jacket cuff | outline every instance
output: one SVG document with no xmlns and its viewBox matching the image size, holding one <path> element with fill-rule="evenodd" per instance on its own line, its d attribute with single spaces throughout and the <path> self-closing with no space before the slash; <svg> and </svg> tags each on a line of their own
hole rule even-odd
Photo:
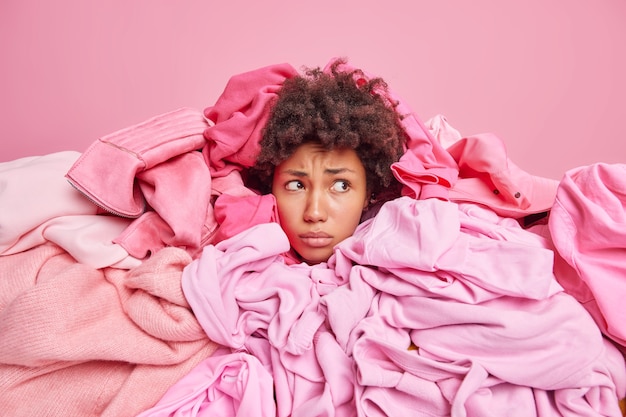
<svg viewBox="0 0 626 417">
<path fill-rule="evenodd" d="M 203 133 L 208 125 L 201 111 L 190 108 L 183 108 L 153 117 L 143 122 L 120 130 L 105 136 L 94 142 L 72 167 L 66 175 L 70 183 L 92 201 L 107 211 L 120 216 L 132 218 L 139 217 L 145 210 L 144 198 L 135 180 L 137 173 L 147 170 L 178 155 L 198 150 L 205 144 Z"/>
<path fill-rule="evenodd" d="M 94 203 L 110 213 L 124 217 L 137 218 L 145 211 L 145 202 L 139 188 L 135 184 L 135 175 L 145 165 L 135 155 L 110 144 L 97 141 L 90 146 L 78 159 L 65 176 L 70 184 Z"/>
</svg>

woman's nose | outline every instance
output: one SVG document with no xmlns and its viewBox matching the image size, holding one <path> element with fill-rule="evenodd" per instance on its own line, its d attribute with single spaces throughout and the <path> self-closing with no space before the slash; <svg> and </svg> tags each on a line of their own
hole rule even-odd
<svg viewBox="0 0 626 417">
<path fill-rule="evenodd" d="M 325 196 L 320 192 L 315 191 L 310 193 L 308 197 L 304 213 L 304 220 L 308 222 L 313 222 L 326 221 L 328 216 L 327 209 L 327 204 Z"/>
</svg>

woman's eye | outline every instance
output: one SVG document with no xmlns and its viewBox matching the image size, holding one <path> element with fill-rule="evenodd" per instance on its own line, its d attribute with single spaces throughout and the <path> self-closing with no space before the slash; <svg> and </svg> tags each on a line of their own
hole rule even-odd
<svg viewBox="0 0 626 417">
<path fill-rule="evenodd" d="M 350 187 L 350 183 L 348 181 L 342 180 L 338 180 L 333 184 L 332 188 L 334 191 L 342 193 L 348 191 Z"/>
<path fill-rule="evenodd" d="M 291 191 L 297 191 L 304 188 L 304 187 L 301 181 L 297 180 L 294 180 L 287 182 L 285 186 L 285 189 Z"/>
</svg>

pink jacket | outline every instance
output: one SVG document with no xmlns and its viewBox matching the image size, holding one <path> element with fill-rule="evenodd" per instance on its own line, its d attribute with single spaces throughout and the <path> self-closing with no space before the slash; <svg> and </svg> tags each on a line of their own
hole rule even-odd
<svg viewBox="0 0 626 417">
<path fill-rule="evenodd" d="M 297 73 L 287 63 L 262 68 L 233 77 L 214 106 L 207 108 L 204 113 L 191 108 L 183 108 L 157 116 L 106 136 L 93 143 L 67 172 L 67 178 L 73 186 L 98 205 L 113 214 L 136 219 L 115 241 L 136 257 L 143 258 L 165 246 L 183 247 L 194 256 L 207 244 L 213 242 L 219 226 L 213 210 L 213 200 L 224 193 L 239 196 L 249 196 L 254 193 L 244 186 L 238 171 L 251 165 L 256 157 L 261 128 L 266 117 L 269 104 L 284 80 Z M 233 234 L 224 229 L 219 235 L 226 236 Z M 259 219 L 253 218 L 247 223 L 254 223 Z"/>
<path fill-rule="evenodd" d="M 449 194 L 450 201 L 477 203 L 490 208 L 500 215 L 505 217 L 520 218 L 530 214 L 549 211 L 554 203 L 558 181 L 529 174 L 518 166 L 509 158 L 503 141 L 495 135 L 487 133 L 461 138 L 446 149 L 458 164 L 459 174 L 459 179 L 453 186 Z"/>
<path fill-rule="evenodd" d="M 192 109 L 180 109 L 154 117 L 141 123 L 110 134 L 93 143 L 70 168 L 66 175 L 71 184 L 93 202 L 105 210 L 118 216 L 136 219 L 116 241 L 135 257 L 141 258 L 167 245 L 189 248 L 191 252 L 207 241 L 217 226 L 211 214 L 211 176 L 199 150 L 205 143 L 203 132 L 207 125 L 201 113 Z"/>
</svg>

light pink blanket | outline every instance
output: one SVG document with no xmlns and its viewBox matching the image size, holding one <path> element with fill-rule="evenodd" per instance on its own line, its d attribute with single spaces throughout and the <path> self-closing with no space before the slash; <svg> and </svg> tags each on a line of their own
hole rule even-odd
<svg viewBox="0 0 626 417">
<path fill-rule="evenodd" d="M 22 253 L 0 257 L 0 400 L 2 415 L 15 417 L 24 416 L 133 416 L 155 404 L 169 387 L 205 358 L 211 355 L 217 346 L 206 337 L 188 306 L 180 287 L 181 271 L 192 259 L 183 249 L 166 248 L 135 269 L 95 268 L 80 264 L 56 245 L 48 243 Z"/>
</svg>

